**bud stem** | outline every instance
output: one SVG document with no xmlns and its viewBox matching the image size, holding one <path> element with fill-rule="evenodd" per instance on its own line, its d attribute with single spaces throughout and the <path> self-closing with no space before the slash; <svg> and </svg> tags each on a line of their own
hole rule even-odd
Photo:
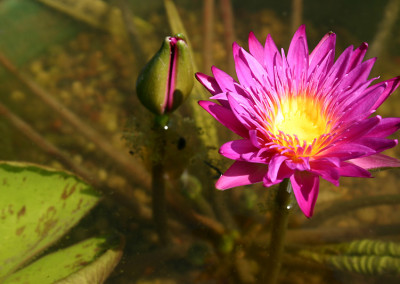
<svg viewBox="0 0 400 284">
<path fill-rule="evenodd" d="M 152 172 L 152 208 L 153 218 L 156 228 L 160 243 L 163 245 L 167 245 L 170 241 L 168 233 L 167 220 L 167 210 L 165 194 L 164 165 L 165 150 L 166 142 L 165 131 L 166 131 L 165 127 L 168 121 L 168 116 L 163 115 L 161 116 L 156 116 L 155 121 L 155 129 L 156 133 L 155 142 L 155 160 L 153 161 Z"/>
<path fill-rule="evenodd" d="M 273 284 L 277 283 L 278 278 L 281 265 L 282 254 L 284 250 L 285 238 L 289 216 L 290 210 L 290 206 L 292 187 L 289 179 L 284 179 L 280 184 L 276 195 L 275 204 L 272 221 L 271 236 L 270 244 L 269 249 L 269 256 L 268 269 L 265 270 L 263 277 L 264 281 L 269 284 Z"/>
</svg>

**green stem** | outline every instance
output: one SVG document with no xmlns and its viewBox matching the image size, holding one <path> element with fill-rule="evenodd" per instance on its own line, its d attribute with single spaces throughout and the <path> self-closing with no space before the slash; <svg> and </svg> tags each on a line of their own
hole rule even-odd
<svg viewBox="0 0 400 284">
<path fill-rule="evenodd" d="M 153 218 L 156 228 L 160 243 L 163 245 L 169 244 L 169 239 L 167 223 L 167 210 L 165 192 L 164 167 L 164 163 L 166 140 L 165 130 L 160 121 L 160 117 L 156 117 L 156 124 L 155 129 L 156 133 L 155 142 L 155 151 L 157 151 L 155 159 L 153 163 L 152 170 L 152 208 Z"/>
<path fill-rule="evenodd" d="M 285 179 L 279 186 L 275 201 L 276 201 L 274 210 L 273 214 L 270 245 L 269 248 L 269 264 L 264 274 L 264 279 L 265 283 L 272 284 L 277 283 L 278 278 L 282 260 L 282 256 L 284 248 L 285 240 L 285 236 L 287 229 L 288 220 L 290 209 L 290 205 L 292 188 L 289 179 Z"/>
</svg>

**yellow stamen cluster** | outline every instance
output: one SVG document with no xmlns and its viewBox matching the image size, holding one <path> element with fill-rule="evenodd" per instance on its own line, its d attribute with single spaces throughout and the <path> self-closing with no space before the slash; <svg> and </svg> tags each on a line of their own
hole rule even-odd
<svg viewBox="0 0 400 284">
<path fill-rule="evenodd" d="M 312 145 L 313 141 L 329 131 L 326 117 L 322 113 L 320 104 L 314 100 L 309 98 L 306 96 L 297 96 L 295 97 L 290 97 L 281 102 L 280 108 L 277 109 L 275 115 L 272 132 L 279 141 L 281 146 L 291 146 L 296 149 L 299 146 L 303 146 L 304 140 L 307 145 Z M 280 131 L 294 139 L 285 139 L 280 133 Z M 296 135 L 301 145 L 292 145 L 295 140 Z"/>
</svg>

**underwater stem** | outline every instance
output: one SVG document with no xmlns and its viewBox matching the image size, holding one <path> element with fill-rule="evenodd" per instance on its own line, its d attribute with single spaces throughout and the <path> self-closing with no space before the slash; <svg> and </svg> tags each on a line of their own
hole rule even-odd
<svg viewBox="0 0 400 284">
<path fill-rule="evenodd" d="M 224 32 L 225 48 L 226 50 L 230 50 L 232 46 L 232 44 L 235 40 L 234 19 L 233 10 L 231 2 L 231 0 L 220 0 L 220 9 L 221 11 L 224 28 Z M 233 59 L 233 57 L 227 56 L 228 72 L 230 74 L 234 74 L 235 72 L 235 67 Z"/>
<path fill-rule="evenodd" d="M 215 190 L 215 187 L 214 182 L 211 186 L 210 202 L 219 220 L 224 224 L 227 229 L 232 230 L 238 230 L 237 225 L 227 205 L 227 201 L 226 201 L 222 192 L 218 191 Z"/>
<path fill-rule="evenodd" d="M 69 156 L 69 155 L 63 152 L 44 138 L 23 120 L 11 111 L 4 105 L 0 102 L 0 116 L 4 117 L 18 130 L 23 134 L 32 142 L 51 156 L 60 162 L 64 165 L 70 170 L 76 173 L 81 177 L 87 181 L 91 181 L 94 185 L 98 186 L 98 183 L 94 176 L 89 173 L 83 168 L 77 165 Z"/>
<path fill-rule="evenodd" d="M 292 0 L 292 8 L 291 27 L 291 31 L 293 35 L 295 32 L 302 23 L 303 2 L 303 0 Z"/>
<path fill-rule="evenodd" d="M 280 183 L 276 197 L 275 202 L 275 206 L 273 214 L 272 222 L 271 237 L 269 249 L 269 256 L 268 269 L 265 270 L 263 277 L 265 283 L 273 284 L 278 282 L 277 281 L 281 265 L 285 241 L 285 236 L 287 229 L 288 220 L 290 208 L 290 203 L 292 188 L 289 179 L 285 179 Z"/>
<path fill-rule="evenodd" d="M 155 129 L 156 133 L 155 142 L 155 149 L 156 153 L 152 168 L 152 206 L 153 218 L 156 228 L 157 233 L 161 244 L 166 245 L 169 241 L 168 231 L 167 224 L 167 217 L 166 202 L 165 191 L 164 168 L 164 163 L 166 140 L 166 136 L 165 129 L 161 125 L 156 123 Z"/>
<path fill-rule="evenodd" d="M 0 115 L 7 119 L 12 125 L 32 142 L 47 154 L 61 163 L 67 170 L 74 172 L 95 188 L 99 190 L 105 195 L 112 198 L 132 210 L 141 218 L 146 220 L 149 219 L 143 212 L 147 211 L 146 205 L 138 203 L 132 188 L 128 187 L 119 187 L 117 186 L 110 188 L 103 182 L 98 179 L 97 176 L 89 171 L 83 166 L 78 164 L 71 158 L 69 154 L 63 151 L 43 137 L 29 125 L 0 102 Z"/>
<path fill-rule="evenodd" d="M 56 99 L 54 95 L 49 93 L 28 77 L 21 73 L 12 62 L 5 57 L 4 54 L 0 53 L 0 64 L 12 74 L 35 95 L 40 99 L 60 117 L 75 127 L 76 132 L 85 137 L 96 145 L 105 155 L 115 162 L 115 165 L 136 185 L 146 188 L 150 188 L 150 179 L 149 175 L 140 162 L 134 160 L 134 158 L 119 150 L 110 143 L 107 138 L 102 135 L 91 126 L 78 117 L 77 115 Z"/>
<path fill-rule="evenodd" d="M 212 65 L 213 57 L 212 47 L 213 43 L 213 38 L 214 16 L 214 0 L 205 0 L 203 5 L 203 66 L 203 70 L 207 70 L 208 67 Z"/>
</svg>

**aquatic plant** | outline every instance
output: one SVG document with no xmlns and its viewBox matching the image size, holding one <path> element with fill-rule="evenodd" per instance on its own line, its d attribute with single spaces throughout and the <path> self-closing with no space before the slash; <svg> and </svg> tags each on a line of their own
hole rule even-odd
<svg viewBox="0 0 400 284">
<path fill-rule="evenodd" d="M 371 275 L 400 275 L 400 247 L 399 243 L 364 239 L 347 243 L 343 243 L 336 245 L 327 245 L 319 247 L 314 247 L 307 251 L 301 251 L 298 253 L 307 259 L 311 259 L 316 262 L 326 264 L 343 271 L 356 272 L 360 274 Z"/>
<path fill-rule="evenodd" d="M 292 191 L 299 206 L 306 217 L 312 217 L 319 190 L 319 181 L 320 177 L 338 186 L 340 176 L 357 177 L 371 177 L 369 169 L 375 168 L 400 166 L 400 161 L 379 153 L 393 147 L 399 143 L 395 140 L 385 138 L 400 128 L 400 118 L 382 118 L 378 116 L 369 117 L 400 84 L 400 76 L 371 86 L 371 82 L 377 78 L 367 79 L 375 61 L 375 58 L 362 62 L 368 47 L 365 42 L 355 50 L 350 46 L 334 61 L 336 34 L 327 33 L 309 55 L 304 24 L 295 33 L 290 44 L 287 56 L 283 50 L 279 52 L 271 36 L 268 35 L 263 47 L 252 32 L 249 36 L 249 53 L 236 43 L 232 44 L 238 82 L 218 68 L 212 67 L 213 77 L 200 73 L 196 74 L 197 79 L 207 88 L 217 102 L 207 101 L 199 101 L 200 105 L 222 124 L 242 138 L 228 142 L 221 146 L 219 153 L 224 156 L 235 161 L 216 183 L 216 187 L 222 190 L 238 186 L 262 182 L 265 187 L 280 184 L 276 197 L 271 233 L 268 268 L 263 274 L 263 279 L 269 283 L 276 283 L 279 275 L 291 200 Z"/>
<path fill-rule="evenodd" d="M 313 51 L 309 54 L 305 30 L 305 26 L 301 26 L 294 35 L 286 57 L 283 50 L 279 52 L 271 36 L 267 37 L 265 47 L 261 45 L 252 32 L 249 36 L 249 53 L 235 43 L 232 48 L 239 82 L 234 81 L 231 77 L 216 67 L 212 68 L 214 78 L 197 72 L 197 78 L 210 92 L 218 103 L 207 101 L 199 101 L 200 105 L 226 127 L 239 135 L 242 139 L 226 142 L 220 149 L 220 154 L 236 161 L 217 181 L 216 187 L 221 190 L 237 186 L 261 182 L 267 187 L 280 183 L 285 179 L 290 179 L 297 202 L 306 217 L 312 217 L 319 190 L 319 181 L 320 177 L 338 186 L 340 176 L 359 177 L 371 177 L 369 169 L 375 168 L 400 166 L 400 161 L 379 153 L 396 145 L 398 141 L 385 138 L 400 128 L 400 118 L 384 118 L 377 116 L 370 117 L 375 111 L 400 84 L 400 76 L 371 86 L 372 79 L 367 79 L 376 59 L 362 62 L 368 46 L 364 43 L 354 51 L 351 45 L 334 61 L 336 35 L 332 33 L 326 34 Z"/>
<path fill-rule="evenodd" d="M 0 240 L 2 244 L 0 248 L 0 283 L 53 283 L 60 280 L 75 282 L 78 277 L 82 281 L 103 283 L 122 257 L 123 240 L 119 238 L 99 236 L 86 239 L 70 246 L 48 252 L 48 248 L 61 239 L 86 215 L 99 203 L 101 197 L 95 189 L 80 178 L 68 172 L 53 169 L 29 163 L 7 162 L 1 161 L 0 166 L 0 174 L 2 181 L 0 193 Z M 58 269 L 48 269 L 56 264 Z M 41 254 L 47 250 L 47 254 Z"/>
<path fill-rule="evenodd" d="M 147 64 L 140 73 L 136 84 L 137 94 L 142 104 L 149 110 L 157 115 L 161 115 L 169 113 L 173 111 L 181 105 L 191 92 L 194 83 L 192 61 L 188 46 L 182 34 L 171 37 L 166 37 L 160 49 Z"/>
<path fill-rule="evenodd" d="M 166 244 L 168 240 L 164 177 L 166 136 L 165 132 L 168 128 L 169 114 L 178 108 L 187 98 L 191 92 L 194 84 L 192 58 L 187 44 L 182 34 L 178 34 L 172 37 L 166 37 L 163 42 L 160 49 L 144 67 L 138 77 L 136 85 L 137 94 L 140 101 L 148 110 L 155 114 L 155 125 L 153 129 L 156 133 L 154 138 L 155 150 L 153 154 L 152 177 L 152 199 L 153 217 L 159 237 L 162 243 Z"/>
</svg>

